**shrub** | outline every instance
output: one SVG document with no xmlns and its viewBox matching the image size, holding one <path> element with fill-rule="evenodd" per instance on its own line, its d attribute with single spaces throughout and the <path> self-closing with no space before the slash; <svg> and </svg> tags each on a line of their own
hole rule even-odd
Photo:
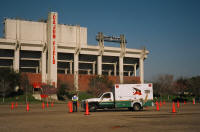
<svg viewBox="0 0 200 132">
<path fill-rule="evenodd" d="M 57 95 L 59 100 L 65 100 L 65 96 L 67 96 L 67 98 L 69 93 L 68 90 L 68 85 L 66 84 L 61 84 L 58 88 Z"/>
<path fill-rule="evenodd" d="M 1 68 L 0 71 L 0 96 L 3 97 L 9 97 L 15 95 L 12 93 L 15 93 L 15 89 L 18 85 L 19 87 L 20 74 L 13 71 L 13 70 L 6 68 Z"/>
<path fill-rule="evenodd" d="M 90 98 L 95 97 L 93 95 L 87 92 L 80 92 L 78 96 L 79 96 L 79 101 L 80 101 Z"/>
</svg>

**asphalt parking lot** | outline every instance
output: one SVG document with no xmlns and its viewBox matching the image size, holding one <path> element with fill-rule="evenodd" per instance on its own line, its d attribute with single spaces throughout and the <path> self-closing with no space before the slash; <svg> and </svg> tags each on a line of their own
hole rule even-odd
<svg viewBox="0 0 200 132">
<path fill-rule="evenodd" d="M 90 112 L 90 115 L 85 115 L 85 113 L 80 111 L 76 113 L 69 113 L 67 107 L 67 103 L 65 104 L 55 104 L 52 108 L 50 104 L 48 108 L 42 109 L 42 104 L 30 104 L 30 110 L 28 113 L 26 110 L 26 105 L 18 105 L 18 107 L 11 110 L 10 105 L 0 105 L 0 132 L 68 132 L 66 131 L 75 132 L 108 132 L 106 131 L 121 132 L 145 131 L 150 131 L 154 132 L 159 131 L 178 131 L 182 132 L 184 131 L 189 132 L 193 131 L 198 132 L 200 131 L 200 104 L 194 104 L 190 103 L 184 104 L 180 104 L 179 110 L 176 106 L 176 113 L 172 113 L 172 103 L 167 103 L 161 107 L 160 106 L 160 111 L 156 111 L 156 107 L 150 107 L 146 108 L 142 111 L 137 112 L 133 112 L 125 110 L 101 110 L 97 112 Z"/>
</svg>

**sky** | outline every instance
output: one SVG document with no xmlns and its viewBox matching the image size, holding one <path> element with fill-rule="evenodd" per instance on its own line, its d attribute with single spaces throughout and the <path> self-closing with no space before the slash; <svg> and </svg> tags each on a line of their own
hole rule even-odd
<svg viewBox="0 0 200 132">
<path fill-rule="evenodd" d="M 40 19 L 46 19 L 49 11 L 53 11 L 58 12 L 58 22 L 61 24 L 70 24 L 74 25 L 77 24 L 88 28 L 88 44 L 97 45 L 95 37 L 98 32 L 102 32 L 106 35 L 110 35 L 119 36 L 120 34 L 124 34 L 127 40 L 127 48 L 141 49 L 145 46 L 150 53 L 144 63 L 144 76 L 145 80 L 152 80 L 160 75 L 167 74 L 174 75 L 174 78 L 200 76 L 200 0 L 1 0 L 0 9 L 0 37 L 3 37 L 3 22 L 4 18 L 18 18 L 36 21 Z M 105 46 L 120 46 L 115 44 L 105 43 Z"/>
</svg>

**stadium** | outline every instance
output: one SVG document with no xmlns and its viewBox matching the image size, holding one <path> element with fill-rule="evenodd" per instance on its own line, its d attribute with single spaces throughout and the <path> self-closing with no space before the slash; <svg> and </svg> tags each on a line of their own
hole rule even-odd
<svg viewBox="0 0 200 132">
<path fill-rule="evenodd" d="M 38 88 L 41 83 L 46 83 L 57 87 L 59 80 L 63 81 L 71 85 L 75 91 L 83 91 L 88 89 L 89 78 L 98 75 L 106 75 L 109 79 L 114 81 L 114 83 L 126 83 L 134 80 L 141 83 L 144 83 L 144 60 L 146 59 L 149 52 L 145 49 L 131 49 L 126 47 L 127 42 L 124 35 L 122 33 L 119 37 L 107 36 L 100 32 L 96 35 L 97 44 L 89 45 L 87 42 L 87 28 L 79 25 L 74 25 L 58 24 L 58 12 L 49 12 L 47 21 L 40 22 L 15 19 L 5 18 L 4 23 L 4 34 L 3 38 L 0 38 L 0 68 L 10 68 L 17 72 L 26 73 L 31 85 Z M 104 42 L 111 42 L 119 44 L 119 47 L 112 47 L 104 46 Z"/>
</svg>

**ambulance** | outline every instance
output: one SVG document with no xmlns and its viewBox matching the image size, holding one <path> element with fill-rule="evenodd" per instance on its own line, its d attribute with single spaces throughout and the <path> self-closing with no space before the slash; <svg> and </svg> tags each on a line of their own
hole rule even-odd
<svg viewBox="0 0 200 132">
<path fill-rule="evenodd" d="M 106 92 L 102 94 L 99 98 L 93 98 L 87 99 L 82 101 L 82 106 L 85 110 L 86 103 L 87 101 L 89 108 L 90 111 L 95 111 L 98 109 L 110 109 L 123 108 L 127 108 L 130 110 L 139 111 L 143 109 L 143 107 L 148 106 L 153 106 L 153 87 L 152 83 L 148 83 L 146 84 L 115 84 L 113 88 L 112 87 L 112 92 Z"/>
</svg>

